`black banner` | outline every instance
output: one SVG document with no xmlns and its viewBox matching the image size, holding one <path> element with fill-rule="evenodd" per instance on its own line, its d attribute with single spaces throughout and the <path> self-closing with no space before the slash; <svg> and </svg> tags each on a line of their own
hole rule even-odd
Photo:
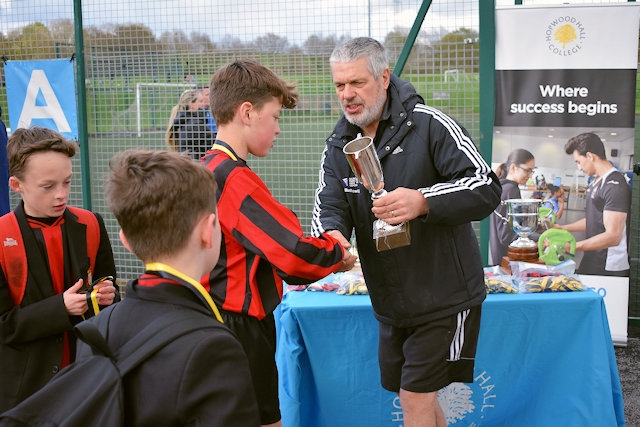
<svg viewBox="0 0 640 427">
<path fill-rule="evenodd" d="M 603 70 L 589 69 L 559 69 L 557 70 L 496 70 L 496 99 L 495 126 L 532 127 L 582 127 L 633 128 L 635 124 L 635 106 L 636 70 L 614 69 Z"/>
</svg>

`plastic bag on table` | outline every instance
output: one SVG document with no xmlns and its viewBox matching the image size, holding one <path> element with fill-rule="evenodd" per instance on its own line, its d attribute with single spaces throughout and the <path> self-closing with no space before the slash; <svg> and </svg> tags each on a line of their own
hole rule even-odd
<svg viewBox="0 0 640 427">
<path fill-rule="evenodd" d="M 307 287 L 307 285 L 292 285 L 286 284 L 288 285 L 284 286 L 284 293 L 301 291 L 305 291 Z"/>
<path fill-rule="evenodd" d="M 500 266 L 484 267 L 484 280 L 486 288 L 486 292 L 489 294 L 494 293 L 518 293 L 518 288 L 513 283 L 511 276 L 504 273 Z"/>
<path fill-rule="evenodd" d="M 368 290 L 361 270 L 351 270 L 338 275 L 336 283 L 337 283 L 338 287 L 337 293 L 341 295 L 361 295 L 368 294 Z"/>
<path fill-rule="evenodd" d="M 289 292 L 302 291 L 325 292 L 334 292 L 338 289 L 338 285 L 335 283 L 337 275 L 332 273 L 324 278 L 310 284 L 296 284 L 298 285 L 287 284 L 284 290 L 285 293 Z"/>
<path fill-rule="evenodd" d="M 519 291 L 523 293 L 546 292 L 584 291 L 586 287 L 575 274 L 575 263 L 572 259 L 556 265 L 545 265 L 533 263 L 519 262 L 510 262 L 513 281 L 518 287 Z"/>
<path fill-rule="evenodd" d="M 332 273 L 324 278 L 317 281 L 306 286 L 306 291 L 317 292 L 336 292 L 340 286 L 336 283 L 338 279 L 339 274 Z"/>
</svg>

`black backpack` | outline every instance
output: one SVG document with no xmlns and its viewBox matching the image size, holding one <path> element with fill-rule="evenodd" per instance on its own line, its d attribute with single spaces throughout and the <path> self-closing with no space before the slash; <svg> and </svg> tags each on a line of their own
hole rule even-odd
<svg viewBox="0 0 640 427">
<path fill-rule="evenodd" d="M 80 323 L 74 328 L 78 338 L 90 345 L 93 354 L 89 357 L 75 362 L 63 369 L 45 386 L 13 408 L 0 415 L 0 426 L 44 427 L 124 426 L 124 399 L 122 387 L 122 377 L 146 359 L 170 342 L 187 333 L 198 329 L 213 328 L 217 326 L 217 321 L 212 318 L 210 322 L 194 322 L 194 319 L 206 319 L 202 315 L 187 311 L 170 311 L 147 326 L 113 355 L 100 331 L 108 322 L 103 322 L 99 329 L 94 323 L 87 321 Z M 113 311 L 109 310 L 96 317 L 108 317 Z"/>
</svg>

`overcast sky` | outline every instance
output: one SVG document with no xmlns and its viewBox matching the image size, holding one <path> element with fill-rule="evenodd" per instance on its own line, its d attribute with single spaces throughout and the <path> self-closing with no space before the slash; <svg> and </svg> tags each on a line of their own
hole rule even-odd
<svg viewBox="0 0 640 427">
<path fill-rule="evenodd" d="M 310 35 L 329 36 L 357 36 L 368 35 L 381 40 L 389 32 L 399 27 L 410 29 L 420 8 L 423 0 L 81 0 L 84 26 L 101 26 L 105 24 L 124 24 L 139 23 L 148 26 L 158 38 L 165 31 L 183 30 L 188 36 L 192 31 L 208 34 L 213 42 L 218 42 L 227 35 L 245 42 L 272 33 L 285 37 L 293 44 L 302 44 Z M 35 22 L 49 23 L 54 19 L 73 18 L 73 0 L 0 0 L 0 31 L 5 32 Z M 422 30 L 445 28 L 450 31 L 463 27 L 477 30 L 479 0 L 448 0 L 432 2 Z M 541 0 L 537 1 L 524 1 L 525 5 L 561 4 L 567 0 Z M 514 5 L 514 0 L 496 0 L 496 6 Z M 592 3 L 596 0 L 581 0 L 570 3 Z"/>
<path fill-rule="evenodd" d="M 141 23 L 147 26 L 158 36 L 163 32 L 179 29 L 189 34 L 193 31 L 209 34 L 213 41 L 218 41 L 227 35 L 248 41 L 269 33 L 285 36 L 292 43 L 301 43 L 311 35 L 370 35 L 377 38 L 382 38 L 396 27 L 411 28 L 423 0 L 269 0 L 82 0 L 84 26 L 100 26 L 104 24 L 120 24 Z M 73 0 L 0 0 L 0 29 L 4 32 L 34 22 L 48 23 L 56 19 L 73 18 Z M 436 28 L 443 27 L 453 30 L 462 26 L 471 27 L 473 10 L 477 10 L 477 0 L 450 0 L 446 2 L 433 1 L 427 18 Z"/>
</svg>

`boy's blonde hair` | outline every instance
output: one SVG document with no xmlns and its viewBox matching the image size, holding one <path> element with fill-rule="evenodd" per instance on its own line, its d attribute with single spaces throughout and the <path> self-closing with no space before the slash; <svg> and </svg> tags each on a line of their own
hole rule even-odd
<svg viewBox="0 0 640 427">
<path fill-rule="evenodd" d="M 222 125 L 231 122 L 238 106 L 245 102 L 249 102 L 259 109 L 274 97 L 280 99 L 284 108 L 290 109 L 295 107 L 299 97 L 295 84 L 289 83 L 280 78 L 270 69 L 251 59 L 239 59 L 220 68 L 212 77 L 210 85 L 209 103 L 212 114 L 217 124 Z"/>
<path fill-rule="evenodd" d="M 196 224 L 206 215 L 216 212 L 216 195 L 217 187 L 213 174 L 203 165 L 182 154 L 165 151 L 127 150 L 113 156 L 110 162 L 111 171 L 107 179 L 105 193 L 109 208 L 117 219 L 133 253 L 145 262 L 175 253 L 185 247 Z"/>
</svg>

